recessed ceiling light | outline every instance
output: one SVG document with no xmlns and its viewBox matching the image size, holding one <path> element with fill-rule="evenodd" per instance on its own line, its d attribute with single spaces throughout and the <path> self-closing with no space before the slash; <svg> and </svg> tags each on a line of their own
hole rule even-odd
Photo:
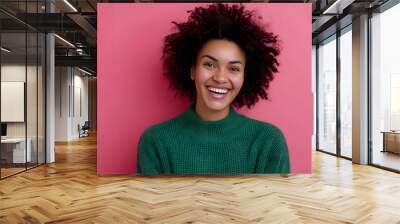
<svg viewBox="0 0 400 224">
<path fill-rule="evenodd" d="M 69 0 L 64 0 L 64 1 L 73 11 L 78 12 L 78 10 L 69 2 L 67 1 Z"/>
<path fill-rule="evenodd" d="M 53 35 L 68 45 L 74 48 L 75 48 L 75 45 L 74 45 L 65 39 L 60 36 L 56 34 Z"/>
<path fill-rule="evenodd" d="M 3 51 L 7 53 L 10 53 L 12 51 L 4 47 L 1 47 L 1 51 Z"/>
<path fill-rule="evenodd" d="M 324 10 L 322 14 L 326 15 L 327 14 L 342 14 L 344 9 L 354 2 L 356 0 L 337 0 L 333 2 L 328 8 Z"/>
<path fill-rule="evenodd" d="M 78 71 L 79 70 L 84 73 L 88 75 L 92 76 L 93 74 L 89 72 L 78 67 Z"/>
</svg>

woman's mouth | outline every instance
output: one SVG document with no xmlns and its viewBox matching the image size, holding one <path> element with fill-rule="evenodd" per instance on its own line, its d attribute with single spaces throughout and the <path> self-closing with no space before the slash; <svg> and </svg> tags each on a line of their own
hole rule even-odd
<svg viewBox="0 0 400 224">
<path fill-rule="evenodd" d="M 229 89 L 225 88 L 208 87 L 206 88 L 208 89 L 211 96 L 211 97 L 219 100 L 224 99 L 227 94 L 229 91 Z"/>
</svg>

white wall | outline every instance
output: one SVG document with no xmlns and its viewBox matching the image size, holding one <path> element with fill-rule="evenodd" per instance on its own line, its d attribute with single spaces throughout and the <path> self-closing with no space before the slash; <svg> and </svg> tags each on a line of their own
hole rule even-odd
<svg viewBox="0 0 400 224">
<path fill-rule="evenodd" d="M 88 77 L 75 68 L 69 67 L 56 67 L 55 98 L 55 120 L 56 125 L 55 138 L 56 141 L 67 141 L 79 138 L 78 128 L 78 124 L 83 125 L 88 119 Z M 79 108 L 81 105 L 81 113 Z"/>
<path fill-rule="evenodd" d="M 10 64 L 6 65 L 2 65 L 1 68 L 1 81 L 11 81 L 26 82 L 25 78 L 26 74 L 26 69 L 25 64 L 23 65 L 13 64 Z M 7 136 L 10 137 L 25 137 L 25 123 L 23 122 L 10 122 L 12 123 L 7 123 Z M 32 74 L 29 70 L 32 70 L 32 66 L 28 66 L 28 74 Z M 1 110 L 7 109 L 5 108 L 1 108 Z"/>
<path fill-rule="evenodd" d="M 73 113 L 72 126 L 71 134 L 76 138 L 79 135 L 77 127 L 78 127 L 78 124 L 83 125 L 85 121 L 88 121 L 88 78 L 87 76 L 83 77 L 79 71 L 78 76 L 75 69 L 74 71 L 75 75 L 74 76 L 74 98 L 75 102 L 74 103 L 74 107 L 73 111 L 75 111 L 75 113 Z M 80 109 L 81 111 L 78 110 Z"/>
<path fill-rule="evenodd" d="M 68 92 L 69 94 L 69 85 L 70 81 L 69 68 L 65 67 L 56 67 L 55 70 L 55 141 L 68 141 L 68 130 L 69 104 L 68 100 L 69 100 Z"/>
</svg>

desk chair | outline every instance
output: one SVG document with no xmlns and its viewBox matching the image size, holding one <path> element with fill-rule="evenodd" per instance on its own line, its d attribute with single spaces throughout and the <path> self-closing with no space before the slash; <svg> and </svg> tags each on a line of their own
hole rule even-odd
<svg viewBox="0 0 400 224">
<path fill-rule="evenodd" d="M 84 125 L 81 128 L 79 124 L 78 123 L 79 138 L 82 137 L 86 137 L 90 134 L 88 133 L 90 128 L 89 121 L 85 121 Z"/>
</svg>

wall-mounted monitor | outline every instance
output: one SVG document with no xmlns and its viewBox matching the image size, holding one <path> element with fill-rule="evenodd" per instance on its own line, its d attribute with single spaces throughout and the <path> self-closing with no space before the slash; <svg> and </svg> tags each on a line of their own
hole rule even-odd
<svg viewBox="0 0 400 224">
<path fill-rule="evenodd" d="M 25 82 L 1 82 L 1 122 L 24 122 L 24 110 L 25 90 Z"/>
</svg>

